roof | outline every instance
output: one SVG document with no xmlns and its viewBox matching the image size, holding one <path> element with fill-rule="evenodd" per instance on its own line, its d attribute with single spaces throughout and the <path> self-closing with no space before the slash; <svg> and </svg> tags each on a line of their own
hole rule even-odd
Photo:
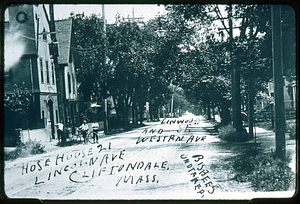
<svg viewBox="0 0 300 204">
<path fill-rule="evenodd" d="M 55 25 L 56 35 L 59 45 L 58 46 L 59 50 L 58 63 L 61 64 L 65 64 L 69 63 L 70 59 L 71 43 L 72 24 L 72 20 L 70 17 L 69 19 L 59 20 L 55 21 Z"/>
</svg>

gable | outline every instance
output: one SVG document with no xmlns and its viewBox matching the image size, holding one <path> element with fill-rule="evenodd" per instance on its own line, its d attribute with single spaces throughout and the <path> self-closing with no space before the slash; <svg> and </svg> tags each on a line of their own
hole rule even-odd
<svg viewBox="0 0 300 204">
<path fill-rule="evenodd" d="M 55 27 L 57 40 L 59 44 L 58 45 L 59 50 L 58 63 L 61 64 L 67 64 L 69 63 L 71 59 L 70 57 L 71 41 L 72 23 L 72 19 L 70 18 L 68 19 L 55 21 Z"/>
</svg>

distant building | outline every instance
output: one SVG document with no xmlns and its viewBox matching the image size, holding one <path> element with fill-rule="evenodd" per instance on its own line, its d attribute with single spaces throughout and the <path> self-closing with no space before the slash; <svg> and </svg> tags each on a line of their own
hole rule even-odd
<svg viewBox="0 0 300 204">
<path fill-rule="evenodd" d="M 292 79 L 292 77 L 288 77 L 290 78 L 288 81 L 286 77 L 284 79 L 283 95 L 284 97 L 284 104 L 286 119 L 295 119 L 296 115 L 296 104 L 297 100 L 296 91 L 296 83 L 295 79 Z M 274 99 L 274 83 L 269 81 L 268 86 L 268 93 L 263 93 L 264 96 L 263 99 L 256 100 L 255 110 L 258 111 L 265 111 L 263 112 L 273 111 Z"/>
<path fill-rule="evenodd" d="M 285 110 L 295 110 L 296 106 L 296 82 L 297 81 L 293 80 L 288 81 L 286 77 L 284 80 L 284 86 L 283 90 L 284 98 Z M 270 96 L 274 96 L 274 84 L 273 82 L 269 82 L 268 84 L 268 88 L 269 94 Z"/>
<path fill-rule="evenodd" d="M 63 76 L 64 80 L 59 85 L 64 87 L 63 102 L 65 105 L 65 115 L 67 118 L 67 127 L 71 127 L 77 125 L 77 114 L 78 110 L 77 93 L 77 84 L 76 79 L 74 54 L 71 48 L 74 44 L 74 37 L 72 33 L 72 20 L 70 19 L 55 22 L 57 29 L 56 35 L 58 42 L 58 50 L 59 56 L 58 58 L 59 70 L 57 74 L 50 46 L 52 42 L 50 35 L 50 21 L 45 6 L 41 4 L 23 5 L 13 5 L 8 8 L 9 16 L 9 21 L 5 23 L 5 68 L 4 91 L 6 95 L 12 93 L 14 84 L 21 86 L 24 82 L 26 87 L 33 96 L 32 99 L 33 103 L 30 109 L 29 122 L 29 129 L 45 129 L 48 135 L 50 140 L 57 138 L 57 133 L 55 125 L 60 120 L 59 115 L 57 90 L 56 77 Z M 5 132 L 7 138 L 17 128 L 27 129 L 26 124 L 14 122 L 13 115 L 7 114 L 5 117 Z"/>
<path fill-rule="evenodd" d="M 75 43 L 74 34 L 72 28 L 73 23 L 72 18 L 63 20 L 55 21 L 56 36 L 58 41 L 58 46 L 59 54 L 58 58 L 59 70 L 59 75 L 63 77 L 64 93 L 61 93 L 65 96 L 63 98 L 64 102 L 65 112 L 64 114 L 66 118 L 67 123 L 67 127 L 72 127 L 74 133 L 74 127 L 79 125 L 80 122 L 79 117 L 79 112 L 77 90 L 77 85 L 76 74 L 75 70 L 76 60 L 78 60 L 78 56 L 76 56 L 76 52 L 73 52 L 72 47 L 75 48 Z"/>
</svg>

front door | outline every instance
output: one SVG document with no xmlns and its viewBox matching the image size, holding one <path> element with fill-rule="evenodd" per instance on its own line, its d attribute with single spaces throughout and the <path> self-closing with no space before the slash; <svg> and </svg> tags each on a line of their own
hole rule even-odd
<svg viewBox="0 0 300 204">
<path fill-rule="evenodd" d="M 51 100 L 48 101 L 48 106 L 50 115 L 51 127 L 51 133 L 52 139 L 55 139 L 55 132 L 54 125 L 55 123 L 54 118 L 53 105 L 53 101 Z"/>
</svg>

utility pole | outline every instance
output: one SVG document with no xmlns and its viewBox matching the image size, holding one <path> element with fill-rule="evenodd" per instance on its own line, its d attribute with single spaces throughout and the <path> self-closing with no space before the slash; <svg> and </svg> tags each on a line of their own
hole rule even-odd
<svg viewBox="0 0 300 204">
<path fill-rule="evenodd" d="M 232 6 L 230 3 L 228 13 L 229 25 L 230 49 L 231 67 L 231 71 L 232 91 L 231 89 L 232 95 L 232 114 L 233 126 L 237 131 L 241 131 L 242 129 L 241 109 L 241 105 L 240 84 L 240 72 L 239 67 L 237 67 L 235 59 L 233 49 L 234 51 L 233 34 L 233 28 L 232 17 L 233 19 L 232 12 Z"/>
<path fill-rule="evenodd" d="M 275 106 L 275 129 L 276 149 L 276 153 L 279 158 L 284 159 L 286 151 L 285 142 L 285 117 L 283 87 L 284 87 L 283 72 L 282 44 L 282 38 L 281 15 L 281 5 L 272 5 L 271 9 L 272 17 L 272 47 L 273 69 L 274 86 Z"/>
<path fill-rule="evenodd" d="M 52 43 L 51 41 L 51 46 L 50 50 L 52 51 L 52 55 L 54 63 L 56 76 L 57 99 L 59 116 L 60 120 L 62 120 L 64 125 L 66 125 L 66 120 L 64 112 L 65 111 L 64 104 L 64 100 L 63 96 L 64 92 L 64 87 L 63 82 L 64 84 L 64 78 L 63 80 L 64 75 L 63 72 L 60 72 L 58 61 L 57 56 L 58 58 L 58 48 L 57 44 L 58 44 L 56 37 L 55 29 L 54 12 L 54 8 L 53 4 L 49 4 L 50 22 L 50 27 L 51 37 Z M 65 137 L 64 138 L 63 136 L 62 141 L 64 141 Z M 55 121 L 51 121 L 52 123 Z"/>
<path fill-rule="evenodd" d="M 123 18 L 130 21 L 131 19 L 133 23 L 134 22 L 136 22 L 134 21 L 144 19 L 144 17 L 134 17 L 134 8 L 132 8 L 132 17 L 131 18 L 127 17 L 129 18 Z"/>
<path fill-rule="evenodd" d="M 108 113 L 107 95 L 107 78 L 106 61 L 106 30 L 105 13 L 105 7 L 103 3 L 102 6 L 102 11 L 103 27 L 104 39 L 103 62 L 104 81 L 103 90 L 103 102 L 102 104 L 104 116 L 104 133 L 107 134 L 108 132 L 108 116 L 107 111 Z"/>
<path fill-rule="evenodd" d="M 248 87 L 248 117 L 249 133 L 249 137 L 252 139 L 254 136 L 253 132 L 254 120 L 254 107 L 253 90 L 253 68 L 255 67 L 250 67 L 250 77 Z M 250 52 L 252 51 L 251 55 L 250 53 L 250 58 L 254 58 L 253 51 L 253 40 L 254 42 L 253 35 L 253 19 L 250 19 L 250 49 L 249 47 Z M 251 13 L 254 11 L 250 12 Z"/>
</svg>

